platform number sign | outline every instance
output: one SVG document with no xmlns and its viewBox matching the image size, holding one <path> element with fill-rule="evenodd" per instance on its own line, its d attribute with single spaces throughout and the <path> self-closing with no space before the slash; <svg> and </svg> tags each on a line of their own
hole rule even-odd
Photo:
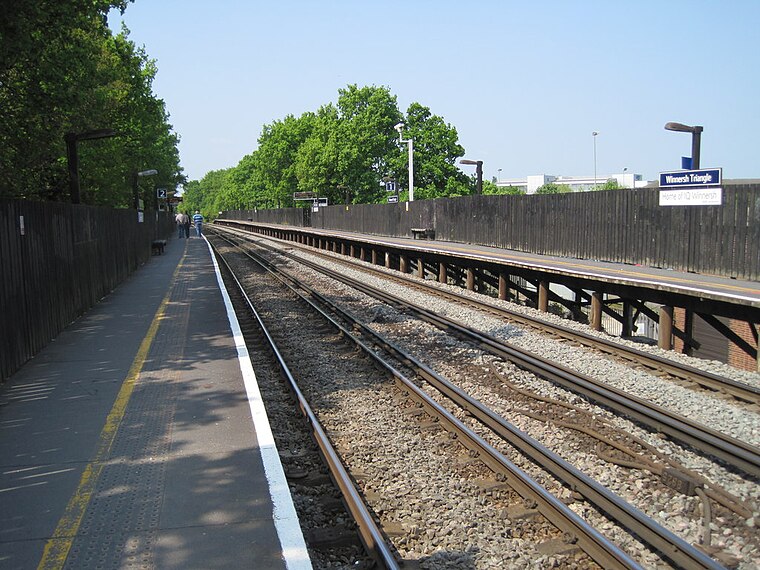
<svg viewBox="0 0 760 570">
<path fill-rule="evenodd" d="M 157 198 L 162 199 L 166 199 L 167 197 L 167 189 L 165 188 L 157 188 L 156 190 L 157 194 Z"/>
<path fill-rule="evenodd" d="M 385 185 L 386 192 L 391 193 L 395 193 L 396 191 L 396 182 L 394 181 L 387 181 Z"/>
</svg>

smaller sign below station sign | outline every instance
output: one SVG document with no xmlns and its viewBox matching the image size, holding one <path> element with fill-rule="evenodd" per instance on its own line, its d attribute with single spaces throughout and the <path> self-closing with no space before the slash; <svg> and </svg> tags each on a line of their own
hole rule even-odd
<svg viewBox="0 0 760 570">
<path fill-rule="evenodd" d="M 390 203 L 398 203 L 398 199 L 399 199 L 398 195 L 391 195 L 387 196 L 387 202 Z"/>
<path fill-rule="evenodd" d="M 718 205 L 722 205 L 722 188 L 718 187 L 696 188 L 686 188 L 667 190 L 661 190 L 659 194 L 659 206 L 695 206 Z"/>
</svg>

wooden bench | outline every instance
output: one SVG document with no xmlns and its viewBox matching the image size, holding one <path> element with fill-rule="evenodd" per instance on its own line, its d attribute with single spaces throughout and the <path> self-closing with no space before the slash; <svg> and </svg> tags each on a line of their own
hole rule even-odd
<svg viewBox="0 0 760 570">
<path fill-rule="evenodd" d="M 419 228 L 411 228 L 410 230 L 413 236 L 413 239 L 434 239 L 435 233 L 435 229 Z"/>
<path fill-rule="evenodd" d="M 154 240 L 151 247 L 153 255 L 159 255 L 164 253 L 165 248 L 167 244 L 167 240 Z"/>
</svg>

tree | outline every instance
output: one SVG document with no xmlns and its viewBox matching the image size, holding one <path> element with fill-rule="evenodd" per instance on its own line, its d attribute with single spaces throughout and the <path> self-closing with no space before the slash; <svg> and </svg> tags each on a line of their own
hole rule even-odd
<svg viewBox="0 0 760 570">
<path fill-rule="evenodd" d="M 458 142 L 458 135 L 456 129 L 445 123 L 441 117 L 432 114 L 429 108 L 413 102 L 409 107 L 404 122 L 404 139 L 412 138 L 414 147 L 414 161 L 415 197 L 420 199 L 448 196 L 468 195 L 474 191 L 474 184 L 469 177 L 456 167 L 456 159 L 464 154 L 464 149 Z M 408 188 L 408 155 L 405 148 L 401 148 L 391 162 L 394 171 L 401 185 Z"/>
<path fill-rule="evenodd" d="M 597 185 L 592 189 L 597 190 L 616 190 L 624 188 L 619 184 L 618 180 L 614 178 L 609 178 L 603 185 Z"/>
<path fill-rule="evenodd" d="M 414 160 L 415 184 L 421 198 L 472 194 L 475 185 L 456 166 L 456 159 L 464 154 L 455 129 L 418 103 L 411 104 L 405 118 L 398 109 L 396 99 L 386 87 L 361 87 L 350 85 L 339 91 L 338 101 L 321 106 L 316 113 L 304 113 L 299 119 L 289 115 L 284 119 L 263 127 L 256 150 L 242 159 L 229 175 L 227 188 L 219 194 L 224 204 L 243 204 L 247 207 L 281 207 L 291 205 L 293 191 L 310 192 L 333 203 L 370 203 L 384 201 L 383 183 L 387 176 L 398 180 L 401 186 L 408 185 L 408 167 L 406 145 L 400 145 L 394 126 L 401 121 L 405 122 L 405 136 L 414 138 L 415 153 Z"/>
<path fill-rule="evenodd" d="M 548 183 L 541 186 L 536 190 L 535 194 L 551 194 L 568 193 L 572 191 L 570 186 L 561 184 L 552 183 Z"/>
<path fill-rule="evenodd" d="M 59 2 L 21 2 L 11 10 L 5 10 L 0 23 L 0 142 L 0 167 L 4 174 L 0 182 L 0 197 L 68 200 L 68 175 L 66 166 L 64 136 L 68 132 L 78 133 L 107 127 L 119 132 L 120 138 L 85 142 L 79 145 L 82 199 L 86 203 L 126 206 L 131 205 L 130 172 L 149 168 L 159 170 L 159 177 L 151 181 L 151 192 L 156 183 L 172 187 L 182 180 L 177 148 L 178 138 L 172 131 L 163 102 L 152 95 L 152 81 L 156 71 L 155 64 L 127 38 L 127 30 L 114 37 L 104 19 L 110 7 L 125 8 L 127 1 L 63 0 Z"/>
<path fill-rule="evenodd" d="M 482 191 L 483 195 L 523 195 L 524 191 L 517 187 L 509 186 L 499 186 L 494 182 L 484 180 L 482 184 L 483 184 L 483 189 Z"/>
</svg>

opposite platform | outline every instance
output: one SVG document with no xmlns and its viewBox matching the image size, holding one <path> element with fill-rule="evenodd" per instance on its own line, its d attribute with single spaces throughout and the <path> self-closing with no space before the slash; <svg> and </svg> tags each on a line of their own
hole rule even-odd
<svg viewBox="0 0 760 570">
<path fill-rule="evenodd" d="M 214 264 L 205 239 L 171 240 L 164 255 L 155 257 L 88 313 L 74 323 L 0 388 L 0 568 L 311 568 L 303 538 L 246 353 L 232 332 L 237 324 L 220 291 Z"/>
</svg>

